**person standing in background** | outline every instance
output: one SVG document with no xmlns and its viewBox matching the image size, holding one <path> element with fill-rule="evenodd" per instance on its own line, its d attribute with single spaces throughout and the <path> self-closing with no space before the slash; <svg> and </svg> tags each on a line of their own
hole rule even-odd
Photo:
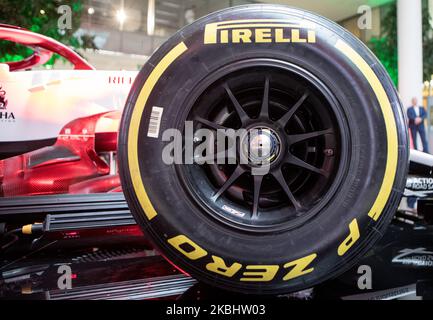
<svg viewBox="0 0 433 320">
<path fill-rule="evenodd" d="M 428 143 L 427 141 L 424 123 L 424 121 L 427 117 L 427 113 L 424 107 L 418 105 L 418 100 L 414 97 L 412 100 L 412 104 L 407 110 L 407 115 L 409 119 L 409 127 L 413 142 L 414 148 L 417 149 L 417 133 L 419 133 L 422 142 L 423 148 L 423 152 L 429 153 Z"/>
<path fill-rule="evenodd" d="M 418 103 L 417 98 L 413 97 L 412 100 L 412 104 L 407 110 L 407 115 L 409 119 L 409 128 L 414 148 L 417 150 L 417 134 L 419 132 L 423 147 L 423 152 L 429 153 L 428 144 L 425 131 L 424 121 L 427 117 L 427 113 L 423 106 L 419 106 Z M 407 200 L 408 207 L 411 209 L 414 209 L 417 201 L 417 197 L 408 197 Z"/>
</svg>

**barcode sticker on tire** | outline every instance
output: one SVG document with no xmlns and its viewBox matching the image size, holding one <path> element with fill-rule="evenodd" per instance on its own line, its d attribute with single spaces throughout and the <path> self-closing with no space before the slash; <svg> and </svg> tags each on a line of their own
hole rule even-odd
<svg viewBox="0 0 433 320">
<path fill-rule="evenodd" d="M 149 137 L 156 138 L 159 136 L 160 124 L 163 112 L 163 108 L 154 106 L 152 108 L 149 124 L 147 136 Z"/>
</svg>

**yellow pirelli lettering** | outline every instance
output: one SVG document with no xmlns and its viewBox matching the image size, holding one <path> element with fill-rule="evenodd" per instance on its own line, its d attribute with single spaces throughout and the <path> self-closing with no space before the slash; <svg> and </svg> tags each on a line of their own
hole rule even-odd
<svg viewBox="0 0 433 320">
<path fill-rule="evenodd" d="M 338 40 L 334 46 L 347 57 L 362 73 L 372 88 L 378 100 L 383 116 L 386 128 L 387 144 L 387 158 L 383 181 L 376 199 L 369 211 L 368 216 L 377 221 L 382 213 L 386 205 L 392 190 L 397 169 L 398 157 L 398 139 L 397 128 L 391 104 L 384 88 L 377 76 L 365 60 L 352 48 L 348 44 L 341 40 Z"/>
<path fill-rule="evenodd" d="M 309 30 L 308 33 L 308 43 L 316 43 L 316 31 L 312 30 Z"/>
<path fill-rule="evenodd" d="M 295 43 L 303 43 L 307 42 L 307 39 L 304 39 L 300 37 L 300 31 L 297 29 L 293 29 L 292 32 L 292 42 Z"/>
<path fill-rule="evenodd" d="M 229 37 L 228 39 L 229 35 L 228 30 L 222 30 L 220 33 L 220 39 L 221 43 L 228 43 L 229 41 Z"/>
<path fill-rule="evenodd" d="M 206 265 L 206 269 L 212 272 L 228 277 L 233 277 L 242 267 L 243 266 L 239 263 L 235 262 L 229 266 L 227 265 L 223 259 L 217 256 L 212 255 L 212 260 L 214 260 Z"/>
<path fill-rule="evenodd" d="M 210 23 L 205 26 L 204 39 L 204 44 L 216 44 L 217 42 L 217 33 L 218 23 Z M 227 41 L 228 43 L 228 32 L 226 29 L 227 33 Z M 225 43 L 227 43 L 226 42 L 222 42 Z"/>
<path fill-rule="evenodd" d="M 189 259 L 192 260 L 196 260 L 201 258 L 207 255 L 207 251 L 201 248 L 200 246 L 184 235 L 179 235 L 172 238 L 168 239 L 168 243 Z"/>
<path fill-rule="evenodd" d="M 279 43 L 289 43 L 290 41 L 290 39 L 289 38 L 285 38 L 283 29 L 276 29 L 275 32 L 275 41 Z"/>
<path fill-rule="evenodd" d="M 266 28 L 262 29 L 257 29 L 255 35 L 255 41 L 258 43 L 268 43 L 272 42 L 272 36 L 271 29 L 269 28 Z"/>
<path fill-rule="evenodd" d="M 285 269 L 292 268 L 284 277 L 283 280 L 286 281 L 296 278 L 309 273 L 313 272 L 314 268 L 311 268 L 307 269 L 307 268 L 317 256 L 318 255 L 314 253 L 304 257 L 285 264 L 284 267 Z"/>
<path fill-rule="evenodd" d="M 269 43 L 273 42 L 278 43 L 287 43 L 291 42 L 296 43 L 316 43 L 315 24 L 303 19 L 297 23 L 282 19 L 247 19 L 245 20 L 235 20 L 211 23 L 207 24 L 204 31 L 204 44 L 230 43 L 230 41 L 233 43 Z M 290 37 L 284 35 L 284 29 Z M 301 30 L 305 35 L 301 36 Z"/>
<path fill-rule="evenodd" d="M 243 272 L 244 277 L 240 279 L 240 281 L 251 282 L 268 282 L 273 280 L 278 271 L 279 267 L 278 265 L 247 265 L 245 269 L 248 270 Z"/>
<path fill-rule="evenodd" d="M 232 39 L 233 43 L 251 43 L 251 41 L 252 31 L 249 29 L 236 29 L 232 31 Z"/>
<path fill-rule="evenodd" d="M 346 238 L 339 246 L 337 251 L 339 256 L 343 256 L 357 241 L 360 237 L 360 234 L 358 224 L 356 218 L 352 220 L 352 221 L 349 225 L 349 234 Z"/>
</svg>

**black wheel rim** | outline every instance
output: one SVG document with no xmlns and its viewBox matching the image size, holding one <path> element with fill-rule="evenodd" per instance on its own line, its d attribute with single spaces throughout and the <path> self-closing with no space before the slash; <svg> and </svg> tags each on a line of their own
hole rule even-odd
<svg viewBox="0 0 433 320">
<path fill-rule="evenodd" d="M 182 121 L 192 121 L 195 132 L 202 128 L 214 130 L 216 135 L 218 129 L 244 129 L 247 134 L 236 140 L 237 150 L 236 159 L 229 159 L 237 163 L 228 164 L 227 153 L 212 155 L 217 163 L 207 164 L 177 165 L 177 173 L 192 200 L 199 204 L 205 214 L 217 221 L 234 228 L 255 232 L 276 232 L 296 227 L 313 217 L 329 204 L 329 200 L 334 196 L 348 164 L 348 130 L 343 112 L 337 100 L 320 80 L 297 66 L 284 62 L 265 59 L 254 59 L 228 66 L 207 76 L 191 95 L 190 103 L 185 107 Z M 258 162 L 266 158 L 269 164 L 269 172 L 265 174 L 251 174 L 258 156 Z M 257 136 L 270 147 L 254 150 L 252 146 Z M 242 155 L 248 158 L 246 164 L 239 161 Z M 225 164 L 217 164 L 223 157 Z M 242 149 L 249 149 L 246 154 Z"/>
</svg>

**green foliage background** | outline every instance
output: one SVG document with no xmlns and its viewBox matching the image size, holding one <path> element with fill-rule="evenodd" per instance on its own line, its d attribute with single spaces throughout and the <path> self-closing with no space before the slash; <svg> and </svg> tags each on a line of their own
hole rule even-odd
<svg viewBox="0 0 433 320">
<path fill-rule="evenodd" d="M 93 41 L 93 37 L 89 35 L 83 35 L 81 39 L 74 36 L 75 31 L 79 29 L 82 9 L 82 0 L 72 0 L 68 1 L 60 0 L 0 0 L 0 22 L 25 28 L 35 32 L 40 33 L 53 38 L 76 49 L 84 47 L 96 49 Z M 380 36 L 371 38 L 368 44 L 371 49 L 378 57 L 388 72 L 394 83 L 398 86 L 398 63 L 397 40 L 397 10 L 396 1 L 383 8 L 381 20 L 381 32 Z M 428 0 L 422 0 L 423 10 L 423 50 L 424 80 L 430 80 L 433 73 L 433 43 L 432 18 L 429 13 L 428 6 Z M 27 48 L 8 41 L 0 41 L 0 62 L 21 60 L 29 55 L 33 52 Z M 72 10 L 72 29 L 67 29 L 62 32 L 57 29 L 57 21 L 60 16 L 57 12 L 57 8 L 63 4 L 69 5 Z M 59 57 L 55 54 L 46 65 L 52 65 Z M 40 9 L 44 10 L 45 14 L 40 13 Z"/>
<path fill-rule="evenodd" d="M 86 35 L 84 39 L 80 39 L 74 36 L 75 31 L 79 28 L 82 8 L 82 0 L 71 1 L 51 0 L 0 0 L 0 23 L 17 26 L 48 36 L 76 49 L 83 47 L 83 43 L 94 48 L 93 39 Z M 26 47 L 7 41 L 0 41 L 0 62 L 21 60 L 31 54 L 32 50 Z M 63 4 L 71 6 L 72 12 L 72 29 L 59 30 L 57 26 L 58 19 L 61 15 L 57 12 L 57 8 Z M 55 60 L 59 59 L 59 55 L 54 55 L 46 65 L 53 65 Z M 44 14 L 40 14 L 40 10 L 44 10 Z"/>
<path fill-rule="evenodd" d="M 398 85 L 398 64 L 397 19 L 397 6 L 395 2 L 383 8 L 381 20 L 381 33 L 380 37 L 372 37 L 369 43 L 369 46 L 385 67 L 396 86 Z M 422 0 L 422 10 L 423 46 L 423 72 L 424 80 L 430 80 L 433 73 L 433 45 L 432 18 L 429 13 L 427 0 Z"/>
</svg>

